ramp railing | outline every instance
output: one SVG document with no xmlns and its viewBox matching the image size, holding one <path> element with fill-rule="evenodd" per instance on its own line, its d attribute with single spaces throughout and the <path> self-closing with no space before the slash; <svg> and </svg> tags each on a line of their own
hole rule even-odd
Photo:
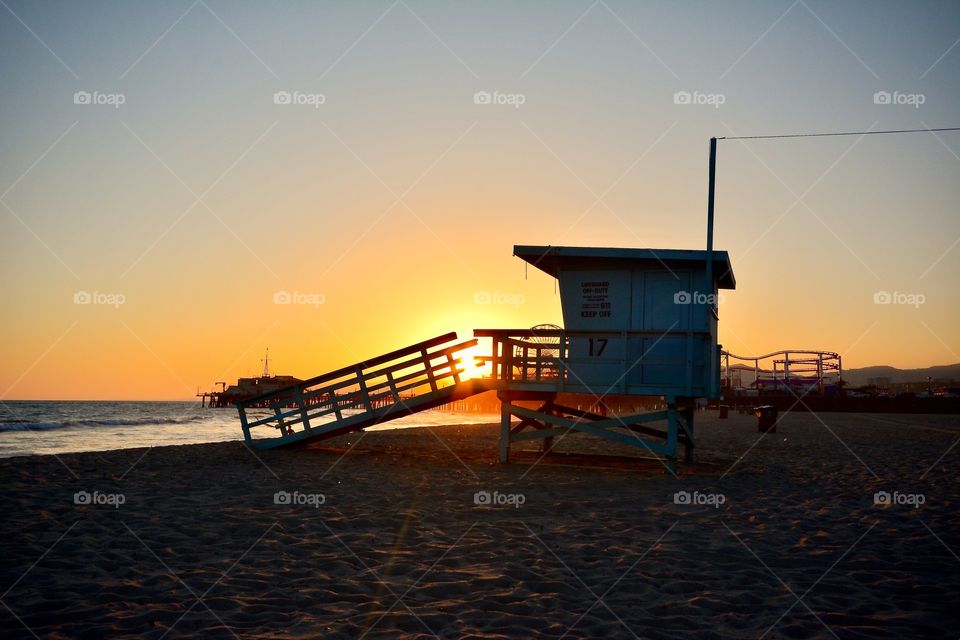
<svg viewBox="0 0 960 640">
<path fill-rule="evenodd" d="M 251 430 L 266 427 L 278 430 L 271 436 L 294 441 L 351 427 L 359 428 L 386 417 L 393 412 L 412 412 L 409 407 L 440 398 L 461 382 L 465 370 L 459 353 L 478 344 L 476 338 L 455 344 L 457 334 L 452 332 L 303 381 L 293 386 L 242 401 L 237 406 L 246 442 L 252 442 Z"/>
</svg>

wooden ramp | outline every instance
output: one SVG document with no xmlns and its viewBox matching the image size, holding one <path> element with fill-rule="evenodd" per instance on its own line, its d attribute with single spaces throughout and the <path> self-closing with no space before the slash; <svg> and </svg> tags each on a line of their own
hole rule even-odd
<svg viewBox="0 0 960 640">
<path fill-rule="evenodd" d="M 477 339 L 457 343 L 457 334 L 452 332 L 413 345 L 306 380 L 301 383 L 243 401 L 237 405 L 246 443 L 251 447 L 265 449 L 306 444 L 356 431 L 414 413 L 429 409 L 485 391 L 491 386 L 481 380 L 462 379 L 462 352 L 476 345 Z"/>
</svg>

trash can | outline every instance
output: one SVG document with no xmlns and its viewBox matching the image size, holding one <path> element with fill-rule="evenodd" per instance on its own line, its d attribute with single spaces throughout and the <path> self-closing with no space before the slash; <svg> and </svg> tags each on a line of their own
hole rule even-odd
<svg viewBox="0 0 960 640">
<path fill-rule="evenodd" d="M 722 403 L 719 407 L 719 419 L 727 419 L 728 417 L 729 406 Z"/>
<path fill-rule="evenodd" d="M 778 413 L 777 407 L 773 405 L 763 405 L 755 407 L 755 413 L 758 419 L 758 431 L 764 433 L 776 433 L 776 425 Z"/>
</svg>

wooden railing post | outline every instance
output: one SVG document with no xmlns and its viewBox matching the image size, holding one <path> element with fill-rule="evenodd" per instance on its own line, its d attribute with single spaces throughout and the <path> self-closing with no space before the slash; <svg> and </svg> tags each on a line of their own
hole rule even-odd
<svg viewBox="0 0 960 640">
<path fill-rule="evenodd" d="M 276 416 L 281 437 L 287 435 L 286 433 L 285 424 L 282 416 L 282 412 L 280 408 L 279 404 L 275 404 L 273 408 Z"/>
<path fill-rule="evenodd" d="M 425 347 L 421 352 L 424 361 L 423 363 L 425 367 L 429 382 L 432 391 L 437 391 L 438 389 L 437 381 L 431 366 L 431 357 L 427 349 Z"/>
<path fill-rule="evenodd" d="M 368 412 L 373 413 L 373 408 L 368 390 L 365 381 L 362 367 L 358 367 L 356 371 L 357 378 L 363 402 Z"/>
<path fill-rule="evenodd" d="M 337 420 L 341 420 L 343 416 L 340 408 L 338 396 L 334 390 L 329 391 L 329 398 Z"/>
<path fill-rule="evenodd" d="M 461 382 L 453 354 L 453 352 L 447 351 L 447 357 L 451 372 L 452 377 L 453 376 L 455 383 L 459 384 Z"/>
<path fill-rule="evenodd" d="M 400 401 L 399 393 L 398 393 L 392 371 L 388 371 L 386 374 L 390 390 L 394 400 L 394 404 L 399 403 Z"/>
<path fill-rule="evenodd" d="M 248 427 L 246 416 L 245 409 L 242 405 L 238 405 L 239 417 L 244 435 L 245 442 L 249 445 L 252 443 L 249 426 Z"/>
<path fill-rule="evenodd" d="M 303 395 L 303 391 L 302 387 L 297 387 L 296 394 L 296 400 L 300 409 L 301 421 L 305 430 L 309 431 L 311 427 L 309 420 L 307 406 Z"/>
</svg>

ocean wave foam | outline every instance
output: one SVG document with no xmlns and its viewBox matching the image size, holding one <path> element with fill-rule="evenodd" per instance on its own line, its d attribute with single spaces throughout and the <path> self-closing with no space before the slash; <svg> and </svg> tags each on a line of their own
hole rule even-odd
<svg viewBox="0 0 960 640">
<path fill-rule="evenodd" d="M 204 416 L 196 416 L 185 418 L 114 418 L 70 420 L 50 422 L 39 421 L 35 422 L 23 419 L 12 419 L 0 420 L 0 432 L 9 431 L 41 431 L 64 428 L 79 427 L 160 425 L 198 423 L 210 418 Z"/>
</svg>

